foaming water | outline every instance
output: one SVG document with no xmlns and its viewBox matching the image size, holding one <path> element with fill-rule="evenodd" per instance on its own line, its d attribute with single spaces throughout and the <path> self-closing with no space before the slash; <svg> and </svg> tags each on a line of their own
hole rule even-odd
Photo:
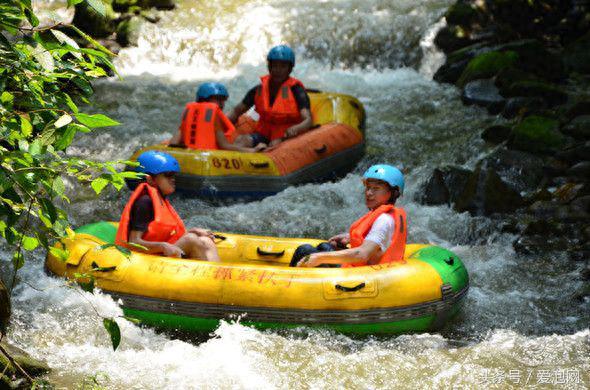
<svg viewBox="0 0 590 390">
<path fill-rule="evenodd" d="M 496 220 L 457 212 L 446 206 L 422 206 L 414 200 L 433 168 L 452 163 L 471 168 L 477 158 L 490 152 L 480 139 L 482 128 L 501 121 L 476 108 L 462 106 L 456 87 L 434 83 L 430 77 L 441 55 L 432 49 L 433 35 L 445 22 L 439 19 L 451 1 L 307 1 L 299 2 L 267 1 L 180 2 L 178 10 L 158 13 L 163 19 L 158 25 L 143 24 L 138 47 L 123 50 L 116 61 L 124 79 L 101 80 L 95 84 L 96 96 L 86 111 L 107 113 L 123 125 L 94 132 L 91 138 L 78 138 L 68 152 L 101 160 L 124 159 L 140 147 L 162 141 L 176 132 L 184 104 L 193 100 L 197 84 L 209 79 L 225 82 L 231 94 L 228 106 L 236 104 L 266 71 L 265 54 L 271 45 L 287 42 L 297 50 L 296 76 L 309 87 L 355 95 L 367 108 L 367 155 L 351 174 L 335 182 L 294 187 L 261 201 L 217 206 L 176 194 L 171 200 L 188 225 L 241 233 L 325 238 L 345 230 L 364 211 L 360 173 L 374 162 L 387 161 L 403 168 L 408 184 L 401 203 L 409 215 L 409 242 L 431 242 L 453 250 L 465 261 L 472 283 L 463 312 L 439 333 L 380 338 L 351 338 L 331 332 L 304 328 L 282 332 L 262 332 L 234 323 L 223 323 L 211 337 L 178 340 L 117 318 L 122 330 L 121 347 L 113 352 L 98 315 L 121 316 L 120 307 L 109 296 L 86 294 L 42 273 L 42 254 L 23 268 L 15 299 L 11 338 L 35 356 L 47 359 L 54 370 L 49 379 L 65 387 L 75 387 L 84 376 L 105 372 L 107 388 L 200 388 L 385 387 L 436 388 L 463 385 L 471 388 L 493 386 L 505 388 L 542 383 L 548 371 L 555 385 L 567 369 L 570 375 L 569 388 L 588 386 L 590 304 L 572 300 L 582 283 L 575 278 L 577 265 L 549 255 L 531 258 L 517 256 L 512 248 L 513 235 L 502 232 Z M 65 205 L 75 226 L 99 220 L 117 220 L 130 192 L 109 190 L 97 201 L 90 190 L 69 184 L 71 204 Z"/>
</svg>

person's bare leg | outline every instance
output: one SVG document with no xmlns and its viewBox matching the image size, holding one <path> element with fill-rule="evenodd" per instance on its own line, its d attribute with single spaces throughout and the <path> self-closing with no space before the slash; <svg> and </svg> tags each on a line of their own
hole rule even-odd
<svg viewBox="0 0 590 390">
<path fill-rule="evenodd" d="M 253 142 L 251 135 L 247 134 L 243 134 L 238 136 L 237 136 L 235 140 L 234 141 L 234 145 L 240 146 L 243 147 L 254 147 Z"/>
<path fill-rule="evenodd" d="M 207 237 L 201 237 L 191 233 L 187 233 L 176 242 L 175 244 L 183 250 L 188 258 L 212 261 L 219 261 L 219 256 L 214 241 Z"/>
</svg>

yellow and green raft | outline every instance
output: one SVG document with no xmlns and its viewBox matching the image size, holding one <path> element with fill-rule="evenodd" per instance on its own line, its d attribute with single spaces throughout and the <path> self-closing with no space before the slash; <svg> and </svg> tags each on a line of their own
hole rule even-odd
<svg viewBox="0 0 590 390">
<path fill-rule="evenodd" d="M 433 245 L 409 244 L 403 262 L 352 268 L 289 268 L 288 264 L 296 247 L 306 242 L 315 246 L 322 240 L 291 238 L 280 238 L 219 233 L 217 246 L 222 262 L 212 262 L 164 257 L 133 252 L 128 256 L 113 246 L 104 245 L 114 242 L 117 223 L 99 222 L 78 228 L 74 235 L 57 244 L 68 252 L 67 261 L 49 254 L 46 260 L 46 268 L 54 274 L 74 279 L 78 273 L 92 275 L 98 287 L 121 301 L 125 315 L 152 326 L 192 331 L 212 331 L 224 319 L 240 319 L 241 323 L 259 328 L 284 328 L 300 326 L 325 327 L 346 333 L 367 334 L 391 334 L 439 329 L 459 308 L 469 288 L 468 274 L 461 260 L 450 251 Z"/>
<path fill-rule="evenodd" d="M 178 190 L 189 192 L 202 197 L 258 199 L 281 191 L 290 186 L 310 182 L 322 182 L 349 172 L 364 155 L 365 141 L 364 133 L 365 113 L 362 103 L 352 96 L 342 94 L 313 91 L 309 91 L 313 127 L 311 131 L 285 141 L 271 151 L 258 153 L 248 153 L 224 150 L 200 150 L 184 148 L 163 143 L 142 148 L 134 153 L 130 160 L 136 160 L 139 155 L 148 150 L 160 150 L 173 155 L 179 162 L 181 171 L 177 176 L 176 185 Z M 247 115 L 242 115 L 236 126 L 236 134 L 245 134 L 255 131 L 256 122 Z M 130 182 L 131 187 L 137 184 Z"/>
</svg>

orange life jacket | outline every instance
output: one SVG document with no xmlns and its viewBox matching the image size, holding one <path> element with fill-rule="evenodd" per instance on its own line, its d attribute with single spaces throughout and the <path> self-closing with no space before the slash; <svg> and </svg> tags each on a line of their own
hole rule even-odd
<svg viewBox="0 0 590 390">
<path fill-rule="evenodd" d="M 192 102 L 187 104 L 182 117 L 182 122 L 180 128 L 183 142 L 188 148 L 195 149 L 219 149 L 216 139 L 216 135 L 215 124 L 218 117 L 224 128 L 224 133 L 227 139 L 231 141 L 235 127 L 216 103 L 204 102 Z"/>
<path fill-rule="evenodd" d="M 368 234 L 377 218 L 381 215 L 387 213 L 391 215 L 395 222 L 395 226 L 394 231 L 390 245 L 386 251 L 376 263 L 385 263 L 402 260 L 404 255 L 407 236 L 406 212 L 401 208 L 397 208 L 392 205 L 388 204 L 381 206 L 374 210 L 370 211 L 352 224 L 350 228 L 350 245 L 352 248 L 361 246 L 365 238 Z M 346 264 L 342 267 L 350 267 L 363 266 L 368 264 L 368 262 L 357 262 L 359 263 Z"/>
<path fill-rule="evenodd" d="M 302 120 L 299 107 L 292 92 L 291 87 L 298 85 L 304 88 L 303 84 L 297 79 L 290 77 L 280 86 L 272 106 L 270 104 L 270 74 L 261 78 L 261 87 L 257 89 L 255 97 L 255 108 L 260 117 L 257 126 L 257 132 L 267 137 L 271 140 L 282 138 L 285 134 L 286 129 L 301 122 Z"/>
<path fill-rule="evenodd" d="M 136 200 L 146 192 L 150 197 L 152 202 L 154 213 L 154 220 L 149 224 L 146 232 L 142 236 L 143 240 L 157 242 L 167 242 L 172 244 L 185 234 L 186 230 L 183 222 L 167 199 L 163 198 L 158 189 L 146 183 L 142 183 L 136 189 L 131 196 L 123 211 L 119 225 L 115 241 L 117 245 L 125 246 L 129 240 L 129 221 L 132 208 Z"/>
</svg>

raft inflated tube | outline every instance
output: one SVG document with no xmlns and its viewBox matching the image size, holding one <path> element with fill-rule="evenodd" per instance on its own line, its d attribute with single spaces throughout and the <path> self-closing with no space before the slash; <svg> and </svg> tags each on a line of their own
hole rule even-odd
<svg viewBox="0 0 590 390">
<path fill-rule="evenodd" d="M 269 152 L 257 153 L 247 153 L 223 150 L 198 150 L 160 144 L 140 149 L 130 158 L 135 161 L 139 155 L 148 150 L 157 150 L 164 151 L 174 156 L 179 162 L 182 171 L 177 175 L 176 185 L 179 190 L 195 192 L 202 196 L 227 197 L 233 196 L 262 197 L 279 192 L 290 186 L 308 182 L 327 180 L 350 171 L 364 155 L 364 130 L 365 114 L 363 106 L 356 98 L 347 95 L 331 93 L 309 93 L 313 125 L 313 129 L 296 137 L 286 140 Z M 255 129 L 255 121 L 243 114 L 236 127 L 236 134 L 252 133 Z"/>
<path fill-rule="evenodd" d="M 409 244 L 403 262 L 352 268 L 289 268 L 288 264 L 296 248 L 304 242 L 316 246 L 321 240 L 267 237 L 217 233 L 223 239 L 216 240 L 221 262 L 216 262 L 171 258 L 134 252 L 128 257 L 114 247 L 102 248 L 104 244 L 114 242 L 117 224 L 100 222 L 78 228 L 74 237 L 64 239 L 59 245 L 68 250 L 69 256 L 65 262 L 48 253 L 45 267 L 56 275 L 72 278 L 77 274 L 91 274 L 102 290 L 121 300 L 124 313 L 146 324 L 159 327 L 197 331 L 210 331 L 216 328 L 220 320 L 240 318 L 242 323 L 260 328 L 285 328 L 304 325 L 326 327 L 346 333 L 385 334 L 439 329 L 458 309 L 469 288 L 468 274 L 461 260 L 450 251 L 433 245 Z"/>
</svg>

